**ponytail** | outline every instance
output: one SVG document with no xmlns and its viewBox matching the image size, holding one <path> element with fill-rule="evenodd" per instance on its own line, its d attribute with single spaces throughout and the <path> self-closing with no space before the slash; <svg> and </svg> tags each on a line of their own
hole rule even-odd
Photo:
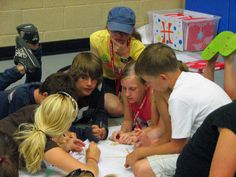
<svg viewBox="0 0 236 177">
<path fill-rule="evenodd" d="M 25 159 L 26 167 L 27 171 L 33 174 L 40 170 L 41 168 L 41 163 L 43 159 L 44 155 L 45 148 L 46 142 L 46 134 L 41 130 L 35 127 L 36 126 L 32 124 L 24 123 L 25 124 L 21 124 L 18 130 L 15 135 L 15 139 L 18 140 L 22 141 L 19 146 L 19 148 L 20 156 L 21 156 Z"/>
</svg>

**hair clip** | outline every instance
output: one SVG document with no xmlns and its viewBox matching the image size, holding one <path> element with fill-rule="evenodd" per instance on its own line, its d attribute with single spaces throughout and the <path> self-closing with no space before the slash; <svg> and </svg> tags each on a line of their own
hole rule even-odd
<svg viewBox="0 0 236 177">
<path fill-rule="evenodd" d="M 75 111 L 77 107 L 77 104 L 75 100 L 69 93 L 62 91 L 58 92 L 57 93 L 65 96 L 69 98 L 70 98 L 71 101 L 74 109 Z"/>
<path fill-rule="evenodd" d="M 70 98 L 72 98 L 70 94 L 66 92 L 62 91 L 60 91 L 56 93 L 66 96 Z"/>
</svg>

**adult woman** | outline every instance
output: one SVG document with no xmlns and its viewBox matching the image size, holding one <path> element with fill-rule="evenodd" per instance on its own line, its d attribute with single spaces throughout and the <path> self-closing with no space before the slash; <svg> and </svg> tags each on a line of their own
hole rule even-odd
<svg viewBox="0 0 236 177">
<path fill-rule="evenodd" d="M 63 137 L 64 135 L 70 127 L 75 118 L 77 114 L 78 109 L 76 101 L 68 94 L 66 92 L 62 92 L 58 94 L 53 94 L 47 97 L 38 108 L 35 106 L 27 106 L 12 114 L 0 121 L 0 129 L 5 132 L 11 135 L 14 133 L 19 124 L 20 125 L 17 131 L 14 136 L 19 143 L 19 151 L 25 162 L 26 168 L 28 172 L 33 173 L 37 172 L 40 168 L 42 160 L 45 160 L 51 164 L 67 172 L 69 172 L 75 169 L 80 168 L 83 170 L 90 170 L 96 177 L 98 174 L 98 166 L 97 164 L 100 156 L 100 152 L 95 143 L 91 143 L 87 151 L 86 156 L 87 161 L 86 164 L 80 162 L 75 159 L 68 154 L 63 148 L 65 148 L 62 143 Z M 66 142 L 73 144 L 81 143 L 78 139 L 71 137 L 71 139 Z M 33 113 L 36 108 L 35 114 Z"/>
<path fill-rule="evenodd" d="M 94 33 L 90 36 L 90 40 L 91 50 L 102 60 L 103 64 L 103 86 L 105 93 L 105 108 L 110 115 L 115 116 L 119 116 L 123 113 L 122 106 L 121 102 L 117 96 L 119 92 L 120 82 L 120 77 L 123 68 L 126 63 L 131 60 L 136 60 L 144 48 L 144 45 L 139 41 L 134 28 L 135 24 L 135 13 L 130 8 L 124 7 L 115 7 L 109 11 L 107 22 L 107 29 L 98 31 Z"/>
</svg>

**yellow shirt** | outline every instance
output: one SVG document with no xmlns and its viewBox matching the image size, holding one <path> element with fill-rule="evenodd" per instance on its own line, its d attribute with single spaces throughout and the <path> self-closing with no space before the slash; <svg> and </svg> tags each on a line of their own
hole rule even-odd
<svg viewBox="0 0 236 177">
<path fill-rule="evenodd" d="M 118 78 L 118 74 L 115 75 L 113 72 L 111 59 L 110 52 L 110 35 L 108 31 L 106 30 L 99 30 L 101 31 L 94 32 L 90 37 L 90 43 L 91 47 L 95 50 L 102 61 L 103 65 L 103 77 L 114 80 Z M 143 51 L 145 47 L 144 46 L 141 41 L 138 40 L 134 38 L 131 38 L 130 45 L 130 52 L 129 56 L 134 60 L 136 61 L 141 52 Z M 119 56 L 115 55 L 114 58 L 115 62 L 114 60 L 115 71 L 117 72 L 120 71 L 122 64 Z"/>
</svg>

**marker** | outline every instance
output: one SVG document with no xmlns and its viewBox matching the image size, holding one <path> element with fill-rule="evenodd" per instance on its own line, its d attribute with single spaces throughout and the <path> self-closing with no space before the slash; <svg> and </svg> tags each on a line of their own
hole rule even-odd
<svg viewBox="0 0 236 177">
<path fill-rule="evenodd" d="M 99 128 L 103 128 L 103 124 L 101 120 L 99 123 Z"/>
<path fill-rule="evenodd" d="M 103 128 L 103 124 L 101 120 L 99 123 L 99 127 L 100 129 Z M 102 134 L 101 136 L 102 132 L 100 130 L 100 139 L 102 139 Z"/>
</svg>

